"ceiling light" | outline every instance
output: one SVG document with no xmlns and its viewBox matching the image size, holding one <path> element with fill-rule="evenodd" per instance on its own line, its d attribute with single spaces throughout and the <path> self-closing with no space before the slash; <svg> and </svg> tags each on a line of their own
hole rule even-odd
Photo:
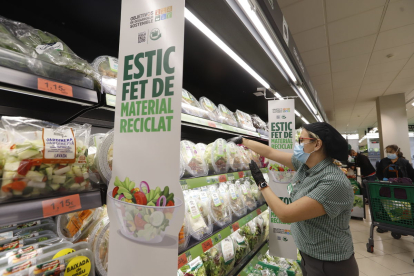
<svg viewBox="0 0 414 276">
<path fill-rule="evenodd" d="M 279 50 L 268 32 L 256 13 L 252 8 L 248 0 L 239 0 L 237 1 L 251 22 L 264 40 L 279 62 L 292 81 L 297 84 L 297 80 L 293 72 L 287 63 L 281 52 Z"/>
<path fill-rule="evenodd" d="M 308 96 L 305 91 L 304 91 L 302 87 L 298 87 L 298 89 L 300 92 L 304 100 L 309 107 L 315 115 L 316 114 L 318 113 L 318 112 L 310 100 Z"/>
<path fill-rule="evenodd" d="M 323 122 L 323 120 L 321 116 L 320 115 L 316 115 L 317 119 L 319 122 Z"/>
<path fill-rule="evenodd" d="M 305 119 L 307 118 L 301 117 L 302 121 L 306 123 L 307 124 L 309 124 L 309 121 L 307 120 Z"/>
<path fill-rule="evenodd" d="M 265 95 L 261 92 L 257 92 L 253 93 L 255 96 L 261 96 Z"/>
<path fill-rule="evenodd" d="M 299 117 L 302 117 L 300 113 L 296 110 L 294 110 L 295 114 Z"/>
<path fill-rule="evenodd" d="M 225 52 L 234 60 L 241 66 L 250 74 L 262 85 L 266 88 L 270 88 L 269 84 L 261 77 L 245 62 L 232 50 L 219 38 L 208 28 L 193 14 L 186 8 L 184 14 L 186 19 L 187 19 L 194 25 L 211 40 Z"/>
<path fill-rule="evenodd" d="M 274 95 L 280 100 L 284 100 L 284 99 L 279 93 L 275 92 L 274 91 Z"/>
<path fill-rule="evenodd" d="M 414 106 L 414 102 L 410 105 Z"/>
</svg>

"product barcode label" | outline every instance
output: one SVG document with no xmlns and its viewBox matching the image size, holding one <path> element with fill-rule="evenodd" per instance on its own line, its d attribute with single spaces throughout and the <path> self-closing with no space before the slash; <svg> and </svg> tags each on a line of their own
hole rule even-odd
<svg viewBox="0 0 414 276">
<path fill-rule="evenodd" d="M 146 41 L 146 37 L 147 33 L 145 32 L 142 32 L 138 33 L 138 43 L 145 43 Z"/>
<path fill-rule="evenodd" d="M 224 187 L 220 187 L 219 189 L 221 194 L 224 196 L 225 196 L 226 192 Z"/>
<path fill-rule="evenodd" d="M 221 201 L 219 197 L 218 193 L 214 192 L 212 194 L 212 198 L 215 206 L 219 206 L 221 205 Z"/>
<path fill-rule="evenodd" d="M 196 204 L 195 200 L 192 199 L 188 201 L 189 208 L 191 215 L 192 218 L 194 219 L 200 217 L 200 215 L 201 215 L 199 210 Z"/>
<path fill-rule="evenodd" d="M 217 152 L 218 150 L 217 154 L 219 155 L 223 155 L 224 151 L 224 140 L 220 139 L 216 141 L 217 145 Z"/>
<path fill-rule="evenodd" d="M 234 185 L 231 185 L 229 188 L 230 194 L 232 199 L 235 200 L 237 197 L 235 190 Z"/>
<path fill-rule="evenodd" d="M 110 69 L 114 72 L 118 72 L 118 63 L 117 59 L 116 59 L 112 57 L 107 58 L 109 59 L 109 61 Z"/>
<path fill-rule="evenodd" d="M 246 186 L 245 185 L 241 185 L 241 188 L 244 195 L 247 195 L 248 192 Z"/>
<path fill-rule="evenodd" d="M 208 198 L 206 191 L 205 193 L 205 191 L 201 191 L 200 194 L 200 198 L 202 202 L 203 200 L 203 202 L 209 199 Z"/>
</svg>

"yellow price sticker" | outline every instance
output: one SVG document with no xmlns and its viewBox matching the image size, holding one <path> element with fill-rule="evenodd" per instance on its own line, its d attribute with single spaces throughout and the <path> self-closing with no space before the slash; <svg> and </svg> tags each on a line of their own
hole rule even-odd
<svg viewBox="0 0 414 276">
<path fill-rule="evenodd" d="M 64 276 L 88 276 L 91 270 L 91 262 L 88 257 L 82 256 L 78 256 L 74 258 L 73 258 L 68 264 L 65 270 Z"/>
<path fill-rule="evenodd" d="M 71 253 L 75 252 L 75 250 L 71 248 L 66 248 L 59 251 L 59 252 L 54 255 L 53 259 L 55 259 L 61 257 L 65 255 L 67 255 Z"/>
</svg>

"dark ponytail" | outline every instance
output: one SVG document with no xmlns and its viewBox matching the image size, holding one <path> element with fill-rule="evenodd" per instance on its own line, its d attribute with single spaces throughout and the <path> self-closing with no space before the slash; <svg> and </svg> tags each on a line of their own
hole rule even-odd
<svg viewBox="0 0 414 276">
<path fill-rule="evenodd" d="M 399 147 L 398 146 L 394 144 L 395 145 L 388 145 L 386 148 L 386 149 L 389 148 L 395 151 L 397 155 L 398 158 L 404 158 L 405 160 L 405 157 L 404 157 L 402 152 L 401 152 Z"/>
</svg>

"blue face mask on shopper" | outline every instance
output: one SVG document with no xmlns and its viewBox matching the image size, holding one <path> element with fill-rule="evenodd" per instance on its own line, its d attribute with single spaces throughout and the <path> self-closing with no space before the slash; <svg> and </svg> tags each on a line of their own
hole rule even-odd
<svg viewBox="0 0 414 276">
<path fill-rule="evenodd" d="M 389 153 L 387 154 L 387 158 L 388 158 L 392 160 L 396 159 L 397 157 L 398 156 L 394 153 L 395 154 Z"/>
<path fill-rule="evenodd" d="M 311 153 L 315 152 L 313 151 L 310 153 L 305 153 L 304 150 L 304 144 L 296 144 L 294 148 L 294 152 L 293 155 L 296 159 L 302 163 L 306 163 Z"/>
</svg>

